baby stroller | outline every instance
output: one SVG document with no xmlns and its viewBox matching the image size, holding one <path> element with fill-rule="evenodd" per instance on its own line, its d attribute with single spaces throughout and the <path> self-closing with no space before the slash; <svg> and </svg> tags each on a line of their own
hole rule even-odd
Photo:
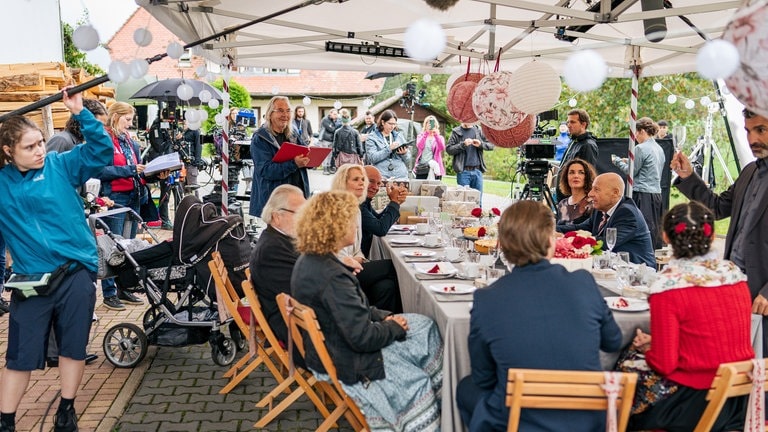
<svg viewBox="0 0 768 432">
<path fill-rule="evenodd" d="M 103 235 L 96 236 L 99 247 L 99 278 L 115 276 L 120 287 L 130 291 L 143 291 L 147 296 L 149 307 L 143 318 L 143 329 L 131 323 L 120 323 L 110 328 L 104 337 L 103 346 L 105 356 L 115 367 L 130 368 L 138 364 L 145 356 L 149 345 L 171 346 L 210 343 L 214 362 L 223 366 L 231 364 L 236 354 L 236 344 L 221 332 L 218 314 L 215 306 L 199 283 L 200 279 L 194 265 L 179 261 L 176 257 L 181 245 L 178 240 L 161 242 L 142 250 L 132 250 L 132 246 L 109 229 L 104 219 L 125 213 L 124 235 L 130 233 L 132 224 L 144 225 L 139 215 L 126 207 L 89 216 L 89 221 L 94 232 L 103 231 Z"/>
</svg>

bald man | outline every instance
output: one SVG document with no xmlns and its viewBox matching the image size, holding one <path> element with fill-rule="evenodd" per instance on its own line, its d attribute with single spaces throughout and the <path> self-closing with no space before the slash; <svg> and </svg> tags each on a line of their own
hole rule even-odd
<svg viewBox="0 0 768 432">
<path fill-rule="evenodd" d="M 387 191 L 390 201 L 380 214 L 373 209 L 371 202 L 373 198 L 378 192 L 382 184 L 382 177 L 380 171 L 375 167 L 367 164 L 364 168 L 369 181 L 367 193 L 367 199 L 360 206 L 362 221 L 362 233 L 361 248 L 366 257 L 369 258 L 373 235 L 381 237 L 386 235 L 391 227 L 396 223 L 400 216 L 400 205 L 404 202 L 407 195 L 407 189 L 401 186 L 397 186 L 392 183 L 388 184 Z"/>
<path fill-rule="evenodd" d="M 612 252 L 628 252 L 632 263 L 641 263 L 654 268 L 656 266 L 653 247 L 649 230 L 642 215 L 632 199 L 624 197 L 624 183 L 621 177 L 615 173 L 604 173 L 595 178 L 589 197 L 592 201 L 594 210 L 590 218 L 579 224 L 557 224 L 557 231 L 563 233 L 576 230 L 583 230 L 590 231 L 596 239 L 601 240 L 605 243 L 605 234 L 606 228 L 617 228 L 617 240 Z"/>
</svg>

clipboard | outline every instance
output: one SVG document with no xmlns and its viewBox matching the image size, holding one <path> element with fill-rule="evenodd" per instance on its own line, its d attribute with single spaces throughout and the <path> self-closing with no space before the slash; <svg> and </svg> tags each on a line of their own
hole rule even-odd
<svg viewBox="0 0 768 432">
<path fill-rule="evenodd" d="M 295 144 L 288 142 L 284 142 L 281 146 L 279 150 L 272 159 L 273 162 L 280 163 L 293 160 L 296 156 L 303 155 L 309 155 L 310 160 L 306 168 L 314 168 L 320 166 L 332 149 L 331 148 L 317 147 L 309 147 Z"/>
</svg>

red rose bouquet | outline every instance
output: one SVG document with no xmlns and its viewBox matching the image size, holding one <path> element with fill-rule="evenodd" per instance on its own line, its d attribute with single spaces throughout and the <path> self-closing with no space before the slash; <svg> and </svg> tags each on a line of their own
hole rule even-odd
<svg viewBox="0 0 768 432">
<path fill-rule="evenodd" d="M 483 208 L 476 207 L 478 208 L 474 208 L 471 212 L 471 216 L 479 218 L 484 217 L 494 218 L 492 217 L 497 217 L 501 215 L 501 211 L 497 208 L 492 208 L 490 212 L 484 213 L 482 209 Z"/>
<path fill-rule="evenodd" d="M 590 232 L 581 230 L 582 231 L 574 231 L 566 233 L 564 237 L 557 239 L 555 247 L 554 258 L 573 258 L 582 259 L 587 258 L 591 255 L 598 255 L 602 253 L 602 248 L 603 242 L 595 239 Z"/>
</svg>

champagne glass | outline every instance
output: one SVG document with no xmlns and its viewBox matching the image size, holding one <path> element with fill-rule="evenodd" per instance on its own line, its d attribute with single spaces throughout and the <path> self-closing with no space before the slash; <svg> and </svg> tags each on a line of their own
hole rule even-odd
<svg viewBox="0 0 768 432">
<path fill-rule="evenodd" d="M 605 243 L 608 248 L 609 252 L 609 256 L 612 256 L 612 250 L 616 244 L 617 238 L 617 228 L 613 228 L 609 227 L 610 228 L 606 228 L 605 237 Z"/>
</svg>

